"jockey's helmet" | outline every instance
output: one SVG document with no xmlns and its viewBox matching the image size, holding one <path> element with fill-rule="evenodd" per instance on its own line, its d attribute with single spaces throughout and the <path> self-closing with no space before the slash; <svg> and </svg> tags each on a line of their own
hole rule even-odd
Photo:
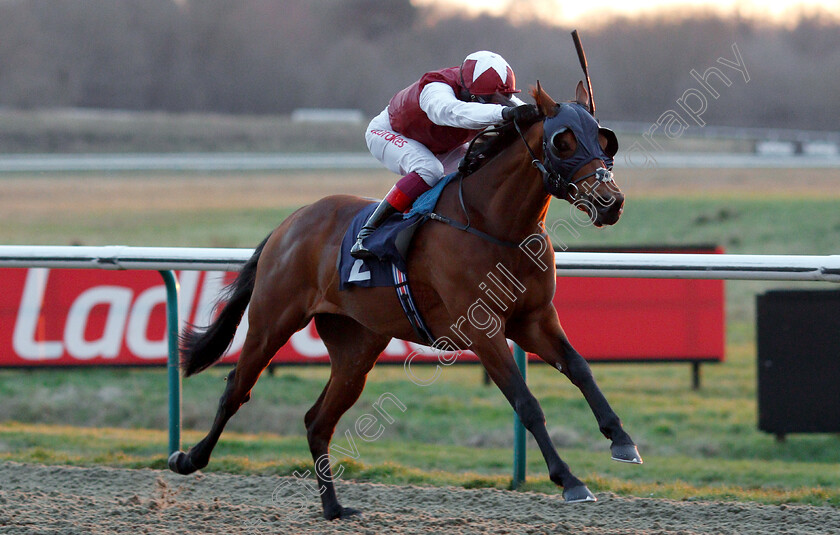
<svg viewBox="0 0 840 535">
<path fill-rule="evenodd" d="M 508 95 L 521 92 L 516 87 L 514 72 L 504 58 L 498 54 L 488 51 L 477 51 L 467 56 L 460 67 L 461 80 L 464 87 L 471 95 L 486 96 L 498 93 Z"/>
</svg>

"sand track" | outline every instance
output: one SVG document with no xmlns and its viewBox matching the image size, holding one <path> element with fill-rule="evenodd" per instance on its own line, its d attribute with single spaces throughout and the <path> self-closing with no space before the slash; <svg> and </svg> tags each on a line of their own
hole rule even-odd
<svg viewBox="0 0 840 535">
<path fill-rule="evenodd" d="M 485 534 L 518 534 L 567 533 L 628 535 L 643 534 L 739 534 L 840 534 L 840 509 L 784 505 L 770 506 L 748 503 L 685 501 L 627 498 L 602 493 L 595 504 L 566 505 L 559 496 L 484 489 L 436 488 L 341 482 L 337 491 L 344 504 L 364 510 L 362 518 L 328 523 L 320 517 L 320 504 L 293 478 L 215 474 L 179 476 L 166 471 L 46 466 L 7 462 L 0 465 L 0 532 L 7 534 L 105 534 L 122 533 L 235 534 L 315 533 L 410 534 L 430 533 Z"/>
</svg>

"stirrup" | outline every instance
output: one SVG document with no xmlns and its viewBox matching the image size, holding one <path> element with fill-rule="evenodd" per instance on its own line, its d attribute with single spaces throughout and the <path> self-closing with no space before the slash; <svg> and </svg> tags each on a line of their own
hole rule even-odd
<svg viewBox="0 0 840 535">
<path fill-rule="evenodd" d="M 366 248 L 364 247 L 363 242 L 364 237 L 359 237 L 356 241 L 350 251 L 350 254 L 353 258 L 365 260 L 372 259 L 376 258 L 376 256 Z"/>
</svg>

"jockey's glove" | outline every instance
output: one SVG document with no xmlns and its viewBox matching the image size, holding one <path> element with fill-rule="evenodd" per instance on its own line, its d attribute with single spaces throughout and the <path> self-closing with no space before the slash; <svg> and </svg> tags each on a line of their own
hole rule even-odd
<svg viewBox="0 0 840 535">
<path fill-rule="evenodd" d="M 537 107 L 533 104 L 525 104 L 517 106 L 511 106 L 503 108 L 502 113 L 503 120 L 508 121 L 512 120 L 519 124 L 529 124 L 535 121 L 540 117 L 540 113 Z"/>
</svg>

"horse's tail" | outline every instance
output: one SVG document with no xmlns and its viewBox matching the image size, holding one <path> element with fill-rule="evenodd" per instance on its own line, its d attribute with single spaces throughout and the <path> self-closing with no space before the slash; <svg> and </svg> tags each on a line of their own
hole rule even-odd
<svg viewBox="0 0 840 535">
<path fill-rule="evenodd" d="M 232 342 L 241 319 L 249 303 L 255 284 L 257 264 L 263 249 L 270 235 L 257 247 L 249 260 L 244 264 L 234 282 L 227 286 L 219 298 L 219 302 L 226 301 L 218 317 L 208 327 L 199 329 L 191 328 L 180 337 L 181 367 L 186 377 L 196 374 L 211 366 L 221 358 Z"/>
</svg>

